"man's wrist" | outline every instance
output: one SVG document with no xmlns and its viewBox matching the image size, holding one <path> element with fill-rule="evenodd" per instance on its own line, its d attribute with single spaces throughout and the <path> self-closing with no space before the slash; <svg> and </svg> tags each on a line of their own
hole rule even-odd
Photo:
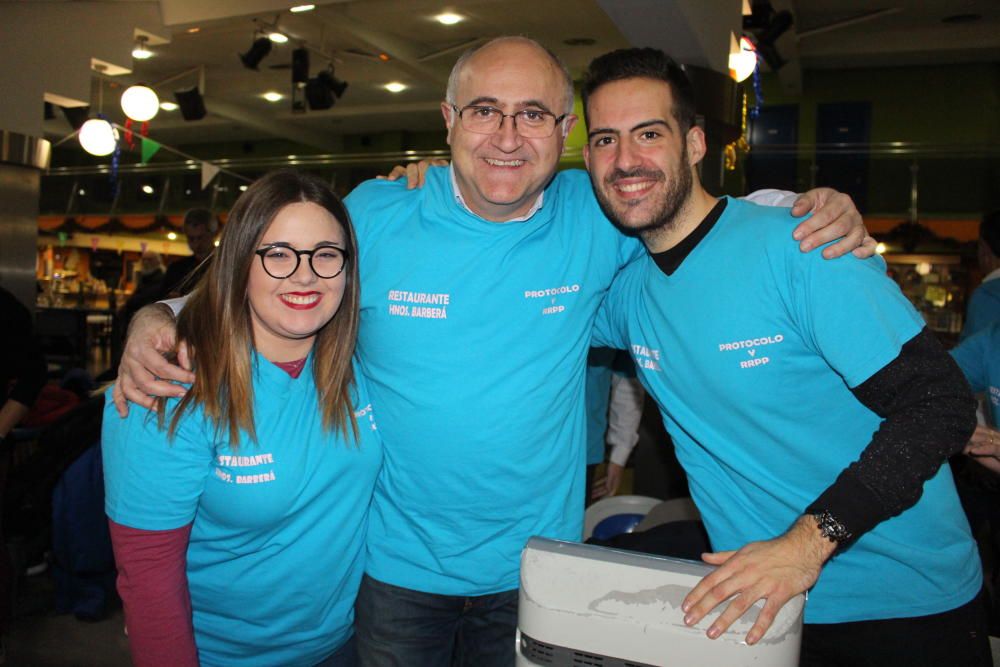
<svg viewBox="0 0 1000 667">
<path fill-rule="evenodd" d="M 802 540 L 804 548 L 810 558 L 814 560 L 817 566 L 821 567 L 835 552 L 839 543 L 825 536 L 819 520 L 815 514 L 801 515 L 790 531 L 794 533 Z"/>
</svg>

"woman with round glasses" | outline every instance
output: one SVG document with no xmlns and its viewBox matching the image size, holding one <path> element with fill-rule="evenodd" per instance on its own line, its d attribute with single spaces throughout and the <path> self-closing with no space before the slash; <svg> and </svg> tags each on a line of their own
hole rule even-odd
<svg viewBox="0 0 1000 667">
<path fill-rule="evenodd" d="M 106 498 L 132 655 L 136 665 L 214 665 L 353 666 L 353 604 L 363 569 L 367 512 L 382 454 L 361 376 L 351 364 L 359 316 L 356 242 L 346 210 L 327 185 L 315 177 L 286 171 L 269 174 L 250 186 L 233 207 L 214 260 L 178 318 L 178 333 L 191 347 L 198 377 L 182 399 L 169 399 L 153 414 L 136 410 L 120 421 L 110 400 L 103 434 Z"/>
</svg>

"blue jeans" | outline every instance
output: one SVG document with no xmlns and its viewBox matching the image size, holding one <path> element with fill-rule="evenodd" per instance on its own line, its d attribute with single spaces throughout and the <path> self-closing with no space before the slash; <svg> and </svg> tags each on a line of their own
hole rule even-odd
<svg viewBox="0 0 1000 667">
<path fill-rule="evenodd" d="M 472 597 L 441 595 L 406 589 L 375 580 L 365 575 L 362 581 L 355 606 L 355 631 L 360 667 L 510 667 L 514 664 L 518 595 L 517 590 Z"/>
</svg>

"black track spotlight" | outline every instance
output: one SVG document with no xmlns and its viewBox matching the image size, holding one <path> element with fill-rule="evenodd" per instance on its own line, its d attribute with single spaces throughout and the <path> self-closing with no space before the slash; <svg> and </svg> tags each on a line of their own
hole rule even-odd
<svg viewBox="0 0 1000 667">
<path fill-rule="evenodd" d="M 316 77 L 310 78 L 306 84 L 305 95 L 310 108 L 314 110 L 321 110 L 328 109 L 334 105 L 339 98 L 343 96 L 348 84 L 336 78 L 331 67 L 330 69 L 319 73 Z"/>
<path fill-rule="evenodd" d="M 300 83 L 304 84 L 308 82 L 310 61 L 308 48 L 298 48 L 292 51 L 292 60 L 291 64 L 292 76 L 292 81 L 295 85 Z"/>
<path fill-rule="evenodd" d="M 270 39 L 266 37 L 257 37 L 247 52 L 239 56 L 242 63 L 247 69 L 258 70 L 258 65 L 270 52 L 272 48 L 272 44 Z"/>
<path fill-rule="evenodd" d="M 193 121 L 202 119 L 207 112 L 203 98 L 197 86 L 188 89 L 175 91 L 174 95 L 182 116 L 185 121 Z"/>
<path fill-rule="evenodd" d="M 329 84 L 338 99 L 343 96 L 348 86 L 347 82 L 338 79 L 330 72 L 329 77 L 330 81 Z"/>
<path fill-rule="evenodd" d="M 305 89 L 305 96 L 309 106 L 313 110 L 323 110 L 331 108 L 336 101 L 332 88 L 328 84 L 321 75 L 308 79 Z"/>
</svg>

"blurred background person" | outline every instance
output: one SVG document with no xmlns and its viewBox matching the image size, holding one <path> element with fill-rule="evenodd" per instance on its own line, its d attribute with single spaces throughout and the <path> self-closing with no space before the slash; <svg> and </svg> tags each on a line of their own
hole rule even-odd
<svg viewBox="0 0 1000 667">
<path fill-rule="evenodd" d="M 4 645 L 11 608 L 11 590 L 14 574 L 6 546 L 2 524 L 3 504 L 12 452 L 10 436 L 15 427 L 24 419 L 46 383 L 47 368 L 39 343 L 34 334 L 31 312 L 11 293 L 0 287 L 0 367 L 0 547 L 0 607 L 0 663 L 5 653 Z"/>
<path fill-rule="evenodd" d="M 635 374 L 631 361 L 626 353 L 608 348 L 591 348 L 588 357 L 585 397 L 587 405 L 587 482 L 585 488 L 590 490 L 586 505 L 607 496 L 616 495 L 620 487 L 624 470 L 629 457 L 639 438 L 638 430 L 641 420 L 645 393 Z M 606 448 L 610 448 L 604 474 L 596 478 L 599 465 L 605 461 Z"/>
<path fill-rule="evenodd" d="M 196 208 L 187 211 L 184 216 L 183 227 L 187 242 L 192 254 L 170 264 L 166 271 L 160 297 L 185 295 L 192 290 L 208 267 L 208 259 L 215 248 L 215 240 L 219 228 L 217 216 L 208 209 Z"/>
<path fill-rule="evenodd" d="M 968 303 L 965 324 L 960 335 L 960 341 L 986 328 L 992 323 L 1000 320 L 1000 279 L 1000 242 L 1000 209 L 984 215 L 980 225 L 977 249 L 977 261 L 984 274 L 982 284 L 973 291 Z"/>
</svg>

